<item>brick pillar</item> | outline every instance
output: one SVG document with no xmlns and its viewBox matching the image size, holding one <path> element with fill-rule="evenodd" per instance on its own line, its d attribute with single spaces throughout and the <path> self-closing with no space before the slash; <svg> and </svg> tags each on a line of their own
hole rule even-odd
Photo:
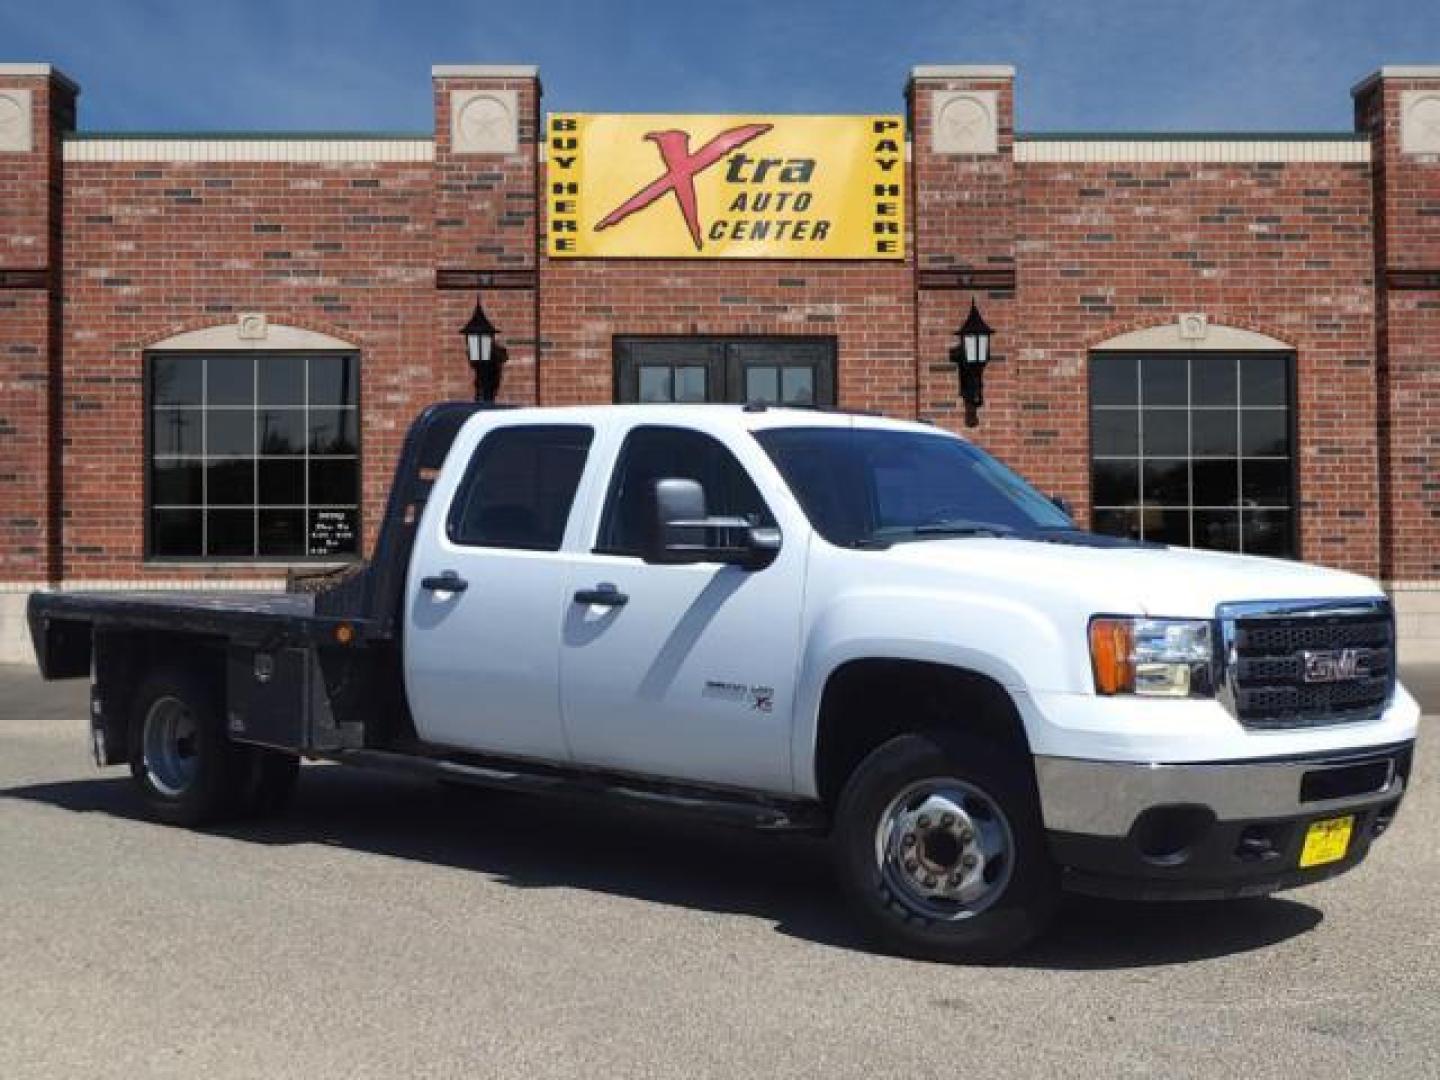
<svg viewBox="0 0 1440 1080">
<path fill-rule="evenodd" d="M 1383 68 L 1354 88 L 1356 128 L 1371 135 L 1376 223 L 1378 417 L 1381 481 L 1382 572 L 1395 596 L 1404 646 L 1440 655 L 1440 452 L 1440 66 Z"/>
<path fill-rule="evenodd" d="M 435 107 L 434 238 L 438 294 L 435 332 L 436 360 L 445 397 L 468 398 L 472 392 L 458 331 L 471 314 L 478 294 L 509 353 L 500 396 L 510 403 L 534 403 L 537 399 L 539 192 L 540 83 L 534 66 L 449 65 L 432 68 Z"/>
<path fill-rule="evenodd" d="M 913 69 L 909 89 L 916 279 L 919 415 L 974 438 L 1051 487 L 1056 487 L 1056 476 L 1036 476 L 1028 469 L 1022 435 L 1033 418 L 1020 414 L 1019 391 L 1034 374 L 1023 375 L 1016 286 L 1017 180 L 1014 153 L 1014 68 L 1001 65 L 923 66 Z M 985 376 L 985 403 L 978 428 L 964 429 L 957 374 L 946 357 L 973 299 L 994 331 L 992 362 Z M 1086 482 L 1082 463 L 1073 483 L 1062 486 L 1078 504 L 1083 501 Z"/>
<path fill-rule="evenodd" d="M 48 65 L 40 64 L 0 64 L 0 328 L 0 516 L 0 582 L 44 582 L 58 577 L 59 317 L 58 285 L 61 255 L 61 137 L 74 126 L 76 85 Z"/>
</svg>

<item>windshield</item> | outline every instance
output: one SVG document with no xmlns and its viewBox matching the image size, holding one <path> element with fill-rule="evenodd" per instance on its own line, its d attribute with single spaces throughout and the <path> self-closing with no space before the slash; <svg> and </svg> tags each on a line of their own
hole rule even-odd
<svg viewBox="0 0 1440 1080">
<path fill-rule="evenodd" d="M 849 547 L 885 546 L 895 542 L 946 536 L 1027 534 L 1075 528 L 1068 516 L 1011 470 L 972 444 L 944 435 L 880 429 L 824 428 L 776 428 L 755 433 L 757 439 L 776 465 L 815 528 L 832 544 Z"/>
</svg>

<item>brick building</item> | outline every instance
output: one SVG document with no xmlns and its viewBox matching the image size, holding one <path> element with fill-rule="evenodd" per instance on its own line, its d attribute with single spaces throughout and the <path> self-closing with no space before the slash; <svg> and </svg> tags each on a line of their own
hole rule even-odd
<svg viewBox="0 0 1440 1080">
<path fill-rule="evenodd" d="M 1440 648 L 1440 66 L 1385 68 L 1354 87 L 1355 132 L 1294 135 L 1026 135 L 1015 130 L 1011 68 L 915 67 L 907 88 L 906 219 L 903 260 L 563 259 L 546 256 L 546 138 L 537 71 L 527 67 L 434 68 L 434 131 L 421 134 L 107 134 L 77 129 L 77 85 L 47 64 L 0 64 L 0 657 L 23 658 L 23 595 L 36 587 L 277 586 L 289 565 L 356 557 L 374 535 L 396 450 L 411 416 L 427 402 L 470 395 L 459 331 L 480 296 L 508 351 L 502 398 L 552 404 L 662 397 L 788 398 L 962 425 L 949 347 L 973 298 L 996 333 L 977 438 L 1100 530 L 1306 559 L 1375 575 L 1392 588 L 1410 649 Z"/>
</svg>

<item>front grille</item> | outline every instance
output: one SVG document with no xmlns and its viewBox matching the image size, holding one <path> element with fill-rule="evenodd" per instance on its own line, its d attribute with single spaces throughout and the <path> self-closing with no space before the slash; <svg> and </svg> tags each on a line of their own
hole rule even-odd
<svg viewBox="0 0 1440 1080">
<path fill-rule="evenodd" d="M 1331 602 L 1221 605 L 1220 615 L 1229 705 L 1243 726 L 1262 729 L 1305 727 L 1370 720 L 1378 717 L 1390 699 L 1394 684 L 1394 621 L 1386 601 L 1357 601 L 1338 604 Z"/>
</svg>

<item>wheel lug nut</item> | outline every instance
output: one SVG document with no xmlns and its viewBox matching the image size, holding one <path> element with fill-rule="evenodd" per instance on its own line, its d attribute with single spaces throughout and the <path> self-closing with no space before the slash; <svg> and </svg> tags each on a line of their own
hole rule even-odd
<svg viewBox="0 0 1440 1080">
<path fill-rule="evenodd" d="M 918 861 L 912 858 L 905 860 L 905 868 L 912 873 L 918 869 Z"/>
<path fill-rule="evenodd" d="M 967 869 L 972 869 L 977 865 L 978 861 L 977 857 L 972 853 L 967 853 L 962 860 L 962 865 Z"/>
<path fill-rule="evenodd" d="M 944 827 L 950 827 L 955 823 L 955 819 L 954 815 L 948 813 L 943 815 L 942 815 L 940 824 Z"/>
<path fill-rule="evenodd" d="M 974 839 L 974 831 L 967 827 L 961 830 L 960 835 L 961 842 L 968 843 Z"/>
<path fill-rule="evenodd" d="M 926 815 L 921 815 L 918 819 L 917 823 L 921 829 L 930 827 L 930 818 Z"/>
<path fill-rule="evenodd" d="M 904 835 L 902 842 L 905 847 L 913 847 L 916 843 L 916 837 L 912 832 Z"/>
<path fill-rule="evenodd" d="M 951 886 L 958 887 L 962 882 L 962 875 L 958 874 L 953 874 L 949 880 Z"/>
<path fill-rule="evenodd" d="M 934 888 L 937 884 L 937 879 L 932 876 L 925 876 L 924 883 L 927 888 Z"/>
</svg>

